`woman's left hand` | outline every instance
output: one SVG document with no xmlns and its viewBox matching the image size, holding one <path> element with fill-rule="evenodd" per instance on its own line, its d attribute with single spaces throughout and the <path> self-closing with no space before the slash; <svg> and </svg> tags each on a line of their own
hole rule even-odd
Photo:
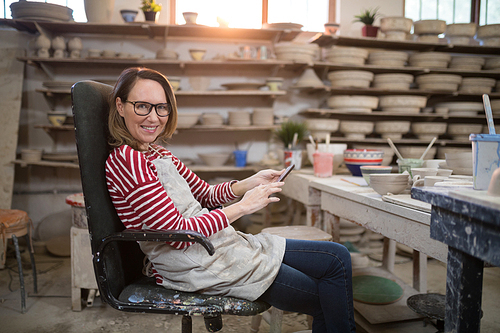
<svg viewBox="0 0 500 333">
<path fill-rule="evenodd" d="M 234 193 L 239 196 L 244 195 L 248 191 L 260 185 L 265 185 L 276 182 L 281 174 L 286 170 L 284 169 L 280 170 L 266 169 L 267 170 L 262 170 L 258 172 L 250 177 L 238 182 L 234 183 L 232 187 Z"/>
</svg>

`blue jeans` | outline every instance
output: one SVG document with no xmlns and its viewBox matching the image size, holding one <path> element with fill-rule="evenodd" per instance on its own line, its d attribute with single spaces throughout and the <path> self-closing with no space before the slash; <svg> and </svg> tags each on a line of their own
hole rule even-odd
<svg viewBox="0 0 500 333">
<path fill-rule="evenodd" d="M 327 333 L 338 332 L 343 333 L 356 331 L 354 319 L 352 288 L 352 271 L 350 254 L 344 246 L 333 242 L 294 240 L 287 238 L 284 258 L 277 276 L 274 282 L 259 299 L 264 301 L 281 310 L 302 313 L 314 316 L 312 333 L 329 332 Z"/>
</svg>

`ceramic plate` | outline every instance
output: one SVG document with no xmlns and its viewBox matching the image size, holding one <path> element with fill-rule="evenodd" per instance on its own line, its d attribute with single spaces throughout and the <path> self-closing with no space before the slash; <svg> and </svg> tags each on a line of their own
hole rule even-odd
<svg viewBox="0 0 500 333">
<path fill-rule="evenodd" d="M 257 90 L 261 87 L 265 86 L 265 84 L 261 83 L 230 83 L 226 84 L 222 84 L 221 86 L 226 88 L 228 90 Z"/>
</svg>

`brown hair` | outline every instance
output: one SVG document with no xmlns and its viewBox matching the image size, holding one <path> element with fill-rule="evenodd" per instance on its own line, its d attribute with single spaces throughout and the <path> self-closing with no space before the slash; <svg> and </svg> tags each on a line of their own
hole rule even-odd
<svg viewBox="0 0 500 333">
<path fill-rule="evenodd" d="M 126 126 L 123 118 L 119 113 L 116 107 L 116 98 L 119 97 L 123 101 L 127 100 L 130 92 L 139 79 L 153 80 L 159 83 L 164 89 L 167 100 L 172 106 L 172 110 L 170 114 L 164 130 L 155 140 L 155 141 L 160 139 L 164 141 L 171 137 L 175 130 L 177 125 L 177 120 L 178 116 L 175 96 L 172 88 L 167 78 L 159 72 L 148 68 L 138 67 L 126 69 L 121 73 L 110 96 L 110 109 L 108 123 L 110 134 L 109 144 L 113 147 L 117 147 L 126 144 L 139 151 L 139 142 L 131 135 Z"/>
</svg>

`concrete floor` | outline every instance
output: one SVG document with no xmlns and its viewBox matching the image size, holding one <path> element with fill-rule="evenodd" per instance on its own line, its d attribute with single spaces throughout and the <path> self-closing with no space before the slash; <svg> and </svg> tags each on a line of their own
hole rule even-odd
<svg viewBox="0 0 500 333">
<path fill-rule="evenodd" d="M 103 304 L 96 298 L 92 308 L 84 308 L 80 313 L 71 310 L 71 283 L 70 258 L 57 257 L 46 254 L 36 254 L 38 278 L 38 295 L 33 294 L 33 281 L 29 257 L 25 251 L 23 255 L 26 288 L 29 294 L 27 301 L 27 312 L 22 315 L 16 259 L 11 255 L 7 258 L 7 269 L 0 270 L 0 332 L 35 332 L 39 333 L 102 332 L 160 332 L 179 333 L 181 317 L 172 315 L 123 313 Z M 500 332 L 500 268 L 485 268 L 483 296 L 483 308 L 484 314 L 481 325 L 481 332 Z M 428 260 L 428 292 L 445 293 L 446 268 L 444 264 L 434 260 Z M 250 332 L 250 317 L 224 316 L 224 327 L 221 332 Z M 307 330 L 307 319 L 305 315 L 291 313 L 285 315 L 283 322 L 283 332 L 288 333 Z M 395 265 L 395 274 L 409 285 L 412 280 L 412 264 L 410 259 L 404 259 Z M 202 317 L 193 317 L 193 332 L 206 332 Z M 431 326 L 423 327 L 421 322 L 410 331 L 415 333 L 435 331 Z M 397 325 L 388 325 L 384 332 L 399 332 L 410 333 L 408 329 L 398 329 Z M 269 332 L 269 325 L 262 320 L 259 332 L 265 333 Z M 371 265 L 377 265 L 377 261 L 371 261 Z"/>
</svg>

